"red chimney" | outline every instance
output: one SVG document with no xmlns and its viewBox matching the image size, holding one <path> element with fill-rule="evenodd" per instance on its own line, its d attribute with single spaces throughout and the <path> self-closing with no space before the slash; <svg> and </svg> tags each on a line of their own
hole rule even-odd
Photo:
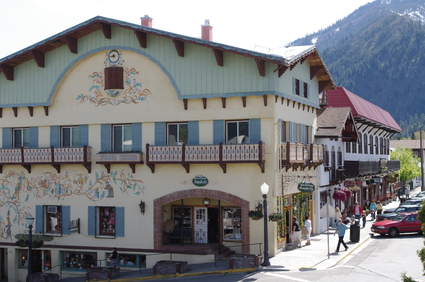
<svg viewBox="0 0 425 282">
<path fill-rule="evenodd" d="M 212 41 L 212 26 L 210 26 L 210 23 L 208 19 L 206 19 L 205 22 L 205 24 L 201 26 L 202 30 L 202 38 L 203 40 Z"/>
<path fill-rule="evenodd" d="M 141 25 L 144 26 L 148 27 L 152 27 L 152 20 L 154 20 L 147 15 L 143 15 L 145 16 L 141 18 Z"/>
</svg>

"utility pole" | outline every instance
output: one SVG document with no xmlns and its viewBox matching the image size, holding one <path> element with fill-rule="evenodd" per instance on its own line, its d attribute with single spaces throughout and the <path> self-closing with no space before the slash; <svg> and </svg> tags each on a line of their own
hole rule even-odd
<svg viewBox="0 0 425 282">
<path fill-rule="evenodd" d="M 424 184 L 424 155 L 423 151 L 422 134 L 422 130 L 420 127 L 420 151 L 421 169 L 421 191 L 425 191 Z"/>
</svg>

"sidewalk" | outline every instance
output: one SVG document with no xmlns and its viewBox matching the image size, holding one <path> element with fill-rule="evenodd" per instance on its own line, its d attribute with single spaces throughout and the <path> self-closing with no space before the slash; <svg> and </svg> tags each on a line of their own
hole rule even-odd
<svg viewBox="0 0 425 282">
<path fill-rule="evenodd" d="M 334 236 L 335 228 L 331 227 L 327 232 L 311 236 L 311 245 L 306 246 L 304 240 L 302 248 L 296 248 L 282 252 L 275 256 L 270 258 L 271 266 L 248 269 L 241 269 L 231 270 L 227 261 L 188 265 L 188 269 L 184 273 L 175 275 L 163 276 L 152 276 L 152 269 L 143 269 L 139 271 L 121 272 L 120 278 L 111 280 L 123 282 L 148 280 L 165 278 L 204 275 L 242 272 L 265 271 L 290 271 L 317 270 L 326 269 L 335 266 L 343 260 L 355 250 L 368 241 L 370 237 L 372 221 L 369 214 L 367 220 L 366 227 L 360 229 L 360 238 L 358 242 L 350 242 L 350 230 L 347 230 L 344 239 L 348 247 L 346 252 L 343 247 L 340 252 L 336 253 L 335 251 L 338 240 L 338 235 Z M 398 207 L 400 203 L 398 200 L 384 206 L 384 210 L 389 208 Z M 61 280 L 72 282 L 86 281 L 84 276 L 80 278 L 69 278 Z M 421 191 L 421 187 L 417 187 L 410 192 L 411 198 Z"/>
</svg>

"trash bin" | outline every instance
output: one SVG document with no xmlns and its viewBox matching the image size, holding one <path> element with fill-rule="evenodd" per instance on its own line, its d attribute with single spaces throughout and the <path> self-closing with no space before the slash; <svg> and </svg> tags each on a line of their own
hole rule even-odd
<svg viewBox="0 0 425 282">
<path fill-rule="evenodd" d="M 353 242 L 359 242 L 360 238 L 360 225 L 358 224 L 352 224 L 350 227 L 350 241 Z M 358 221 L 357 219 L 356 221 Z"/>
</svg>

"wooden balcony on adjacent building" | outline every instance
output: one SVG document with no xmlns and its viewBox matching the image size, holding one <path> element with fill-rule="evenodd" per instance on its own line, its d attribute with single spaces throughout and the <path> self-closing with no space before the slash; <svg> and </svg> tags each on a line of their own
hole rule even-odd
<svg viewBox="0 0 425 282">
<path fill-rule="evenodd" d="M 219 164 L 225 174 L 227 169 L 226 166 L 230 163 L 257 163 L 260 167 L 263 174 L 265 161 L 264 156 L 264 150 L 265 146 L 261 141 L 257 144 L 224 144 L 220 143 L 219 145 L 186 145 L 156 146 L 146 145 L 146 164 L 154 174 L 156 164 L 181 164 L 185 169 L 188 174 L 190 169 L 190 164 Z"/>
<path fill-rule="evenodd" d="M 91 148 L 86 146 L 77 148 L 57 148 L 53 147 L 47 148 L 24 148 L 0 149 L 0 173 L 2 173 L 2 165 L 21 165 L 31 174 L 31 165 L 52 165 L 60 174 L 60 165 L 67 164 L 81 164 L 87 169 L 90 174 L 91 170 Z"/>
<path fill-rule="evenodd" d="M 315 168 L 320 165 L 324 162 L 324 149 L 323 145 L 315 144 L 309 144 L 305 145 L 301 143 L 294 143 L 288 142 L 284 144 L 281 144 L 281 163 L 282 167 L 287 167 L 287 171 L 291 166 L 295 169 L 299 167 L 303 169 L 306 167 L 313 167 Z"/>
<path fill-rule="evenodd" d="M 383 162 L 379 161 L 344 161 L 344 174 L 346 177 L 350 177 L 363 176 L 372 175 L 384 173 L 391 171 L 395 171 L 400 169 L 400 160 L 391 160 L 385 162 L 385 166 L 383 166 Z"/>
<path fill-rule="evenodd" d="M 96 164 L 103 164 L 107 170 L 108 173 L 110 173 L 110 166 L 113 164 L 128 164 L 132 170 L 132 173 L 135 173 L 135 165 L 138 164 L 143 164 L 143 158 L 142 160 L 143 155 L 142 152 L 141 152 L 135 151 L 137 152 L 98 152 L 97 157 Z"/>
</svg>

